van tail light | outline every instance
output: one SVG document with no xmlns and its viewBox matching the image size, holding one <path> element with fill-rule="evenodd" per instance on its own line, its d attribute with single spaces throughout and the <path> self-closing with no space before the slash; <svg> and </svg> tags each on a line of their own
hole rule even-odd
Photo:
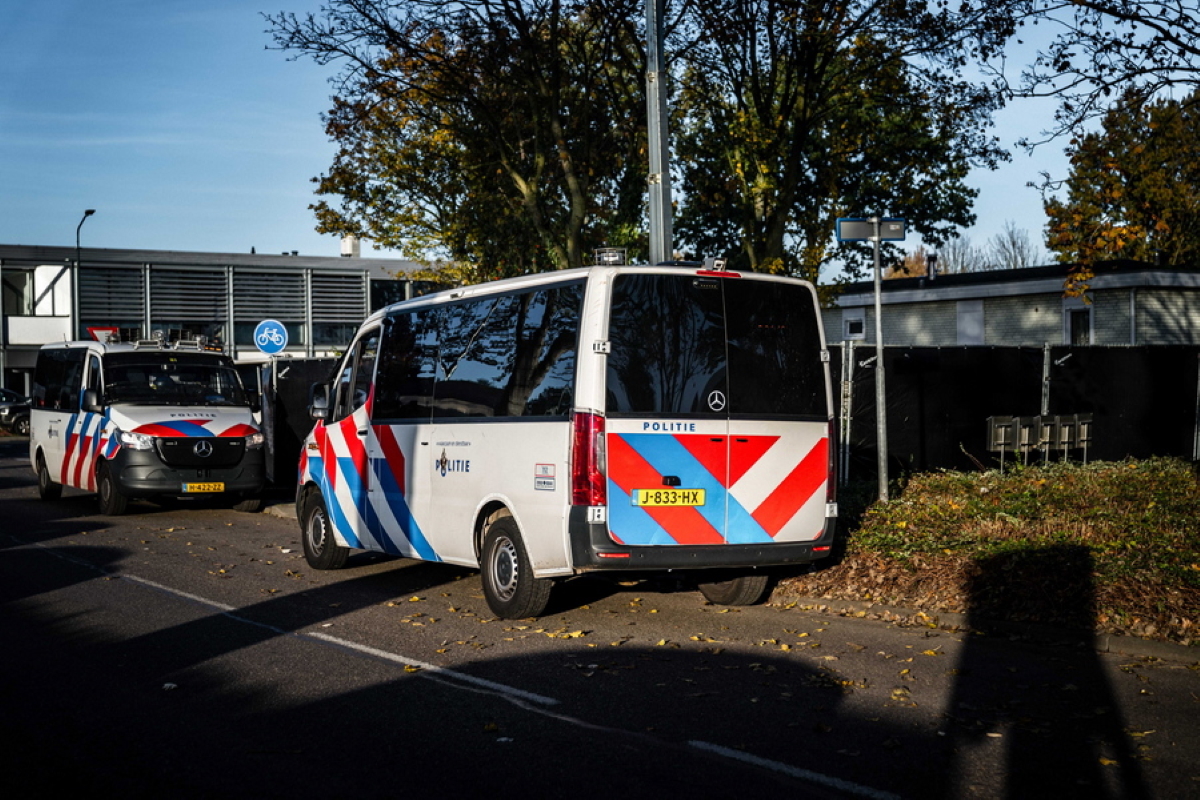
<svg viewBox="0 0 1200 800">
<path fill-rule="evenodd" d="M 595 414 L 576 412 L 573 418 L 572 483 L 572 504 L 586 506 L 606 506 L 604 417 Z"/>
</svg>

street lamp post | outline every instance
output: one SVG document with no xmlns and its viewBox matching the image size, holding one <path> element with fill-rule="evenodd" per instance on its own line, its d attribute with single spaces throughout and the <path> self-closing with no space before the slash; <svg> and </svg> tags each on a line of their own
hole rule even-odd
<svg viewBox="0 0 1200 800">
<path fill-rule="evenodd" d="M 86 219 L 95 213 L 95 209 L 86 209 L 82 218 L 77 226 L 76 237 L 75 267 L 78 268 L 80 261 L 80 231 Z"/>
<path fill-rule="evenodd" d="M 649 228 L 649 245 L 648 262 L 652 265 L 673 259 L 672 211 L 667 96 L 666 92 L 663 47 L 665 0 L 646 0 L 647 38 L 647 70 L 646 74 L 649 164 L 648 183 Z"/>
<path fill-rule="evenodd" d="M 76 309 L 78 301 L 78 274 L 81 257 L 80 250 L 80 231 L 86 219 L 95 213 L 95 209 L 86 209 L 76 229 L 75 261 L 71 274 L 71 290 L 69 314 L 70 330 L 70 338 L 74 338 L 78 335 Z"/>
</svg>

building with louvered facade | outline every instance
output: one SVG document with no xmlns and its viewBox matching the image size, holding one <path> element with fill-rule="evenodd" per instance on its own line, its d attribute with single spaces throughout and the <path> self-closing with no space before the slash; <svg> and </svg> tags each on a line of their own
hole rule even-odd
<svg viewBox="0 0 1200 800">
<path fill-rule="evenodd" d="M 76 265 L 76 250 L 70 247 L 0 245 L 0 281 L 3 299 L 0 316 L 0 385 L 27 395 L 37 348 L 52 341 L 101 338 L 115 332 L 124 339 L 146 338 L 158 331 L 171 338 L 205 337 L 242 363 L 266 360 L 253 341 L 255 328 L 264 320 L 277 320 L 287 327 L 288 344 L 281 356 L 320 357 L 343 350 L 360 323 L 372 310 L 413 295 L 415 285 L 405 277 L 419 267 L 415 262 L 380 258 L 182 252 L 86 248 Z"/>
</svg>

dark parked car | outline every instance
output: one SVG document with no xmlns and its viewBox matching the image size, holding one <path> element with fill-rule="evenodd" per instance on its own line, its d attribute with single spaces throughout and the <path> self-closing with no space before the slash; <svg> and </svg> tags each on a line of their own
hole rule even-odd
<svg viewBox="0 0 1200 800">
<path fill-rule="evenodd" d="M 30 405 L 30 399 L 8 389 L 0 389 L 0 427 L 22 436 L 29 435 Z"/>
</svg>

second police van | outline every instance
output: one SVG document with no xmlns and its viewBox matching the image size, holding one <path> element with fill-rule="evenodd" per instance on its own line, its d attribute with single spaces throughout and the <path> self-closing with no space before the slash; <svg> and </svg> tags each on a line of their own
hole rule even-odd
<svg viewBox="0 0 1200 800">
<path fill-rule="evenodd" d="M 305 559 L 318 570 L 342 567 L 351 548 L 480 568 L 486 603 L 501 618 L 535 617 L 545 610 L 553 582 L 585 573 L 640 574 L 683 571 L 711 602 L 733 605 L 759 603 L 770 594 L 772 566 L 804 564 L 829 554 L 836 515 L 830 380 L 816 294 L 809 282 L 698 266 L 599 266 L 509 279 L 434 294 L 382 308 L 363 323 L 329 385 L 314 386 L 311 411 L 317 423 L 301 449 L 297 501 Z"/>
<path fill-rule="evenodd" d="M 258 404 L 245 392 L 232 361 L 226 355 L 205 349 L 199 341 L 166 343 L 158 338 L 131 343 L 65 342 L 42 346 L 36 361 L 30 431 L 30 463 L 37 475 L 39 495 L 46 500 L 58 499 L 64 485 L 96 493 L 103 514 L 122 515 L 130 498 L 201 496 L 226 498 L 237 510 L 251 512 L 260 509 L 265 478 L 264 438 L 253 416 Z"/>
</svg>

